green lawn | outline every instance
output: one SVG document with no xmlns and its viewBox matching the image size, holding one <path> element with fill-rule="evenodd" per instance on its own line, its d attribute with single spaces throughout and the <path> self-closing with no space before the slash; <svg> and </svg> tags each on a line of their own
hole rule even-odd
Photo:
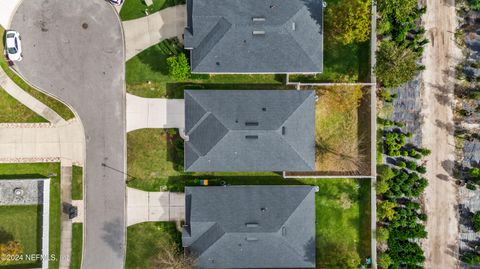
<svg viewBox="0 0 480 269">
<path fill-rule="evenodd" d="M 72 188 L 71 190 L 72 200 L 82 200 L 83 198 L 83 168 L 79 166 L 72 166 Z"/>
<path fill-rule="evenodd" d="M 126 63 L 126 74 L 127 92 L 138 96 L 156 98 L 166 97 L 173 98 L 183 98 L 183 89 L 187 88 L 194 89 L 273 89 L 286 88 L 283 84 L 285 77 L 284 75 L 249 75 L 245 74 L 227 75 L 194 75 L 187 81 L 175 81 L 168 76 L 168 67 L 166 61 L 167 58 L 182 51 L 182 50 L 175 39 L 170 39 L 153 46 L 140 53 Z"/>
<path fill-rule="evenodd" d="M 317 268 L 342 269 L 354 269 L 359 268 L 359 262 L 364 260 L 370 253 L 370 179 L 302 179 L 297 180 L 261 179 L 251 176 L 242 178 L 236 177 L 235 181 L 227 178 L 228 184 L 306 184 L 319 186 L 320 190 L 316 195 L 316 234 Z M 153 268 L 151 262 L 158 252 L 159 244 L 158 238 L 163 238 L 168 234 L 175 239 L 175 243 L 180 247 L 180 234 L 173 223 L 143 223 L 127 227 L 127 249 L 126 268 L 133 269 Z"/>
<path fill-rule="evenodd" d="M 17 205 L 15 206 L 0 206 L 0 243 L 5 243 L 9 241 L 18 241 L 23 248 L 22 255 L 28 255 L 41 254 L 42 216 L 42 205 Z M 25 266 L 37 267 L 41 266 L 41 262 L 34 262 L 25 260 L 21 261 L 12 262 L 10 266 L 14 268 L 18 265 Z M 4 268 L 1 265 L 0 268 Z"/>
<path fill-rule="evenodd" d="M 149 191 L 157 191 L 165 188 L 174 191 L 183 191 L 184 185 L 198 185 L 197 179 L 207 179 L 211 180 L 211 184 L 220 184 L 222 180 L 237 181 L 242 181 L 246 179 L 252 180 L 256 182 L 274 181 L 275 182 L 285 182 L 280 174 L 270 172 L 248 173 L 187 173 L 183 172 L 183 166 L 178 167 L 181 157 L 176 156 L 172 140 L 180 138 L 169 135 L 169 131 L 164 129 L 141 129 L 127 133 L 127 171 L 129 178 L 128 186 Z"/>
<path fill-rule="evenodd" d="M 146 9 L 149 15 L 163 9 L 176 5 L 185 4 L 185 0 L 153 0 L 153 5 L 147 7 L 144 0 L 125 0 L 120 12 L 120 17 L 122 21 L 131 20 L 139 18 L 146 16 Z"/>
<path fill-rule="evenodd" d="M 290 81 L 311 82 L 368 82 L 370 73 L 370 42 L 356 43 L 346 45 L 340 44 L 332 40 L 325 38 L 324 51 L 324 66 L 323 73 L 315 75 L 290 75 Z"/>
<path fill-rule="evenodd" d="M 151 264 L 157 253 L 158 253 L 161 246 L 159 240 L 169 236 L 173 239 L 171 243 L 180 248 L 181 246 L 181 233 L 177 231 L 174 223 L 168 222 L 148 222 L 146 223 L 142 223 L 127 227 L 127 245 L 125 269 L 141 269 L 154 268 Z"/>
<path fill-rule="evenodd" d="M 0 179 L 16 179 L 47 178 L 51 178 L 50 195 L 50 254 L 54 254 L 56 258 L 60 257 L 60 225 L 61 221 L 60 217 L 61 213 L 60 188 L 60 163 L 30 163 L 28 164 L 0 164 Z M 59 259 L 55 260 L 51 259 L 49 263 L 49 269 L 55 269 L 59 267 Z"/>
<path fill-rule="evenodd" d="M 81 223 L 74 223 L 72 227 L 72 253 L 71 260 L 70 269 L 80 269 L 81 267 L 82 256 L 83 236 L 83 224 Z"/>
<path fill-rule="evenodd" d="M 11 79 L 21 88 L 25 91 L 49 107 L 56 112 L 63 118 L 67 120 L 71 119 L 75 117 L 74 113 L 65 105 L 61 102 L 39 91 L 32 87 L 28 84 L 20 77 L 14 72 L 10 69 L 6 60 L 5 57 L 0 57 L 0 66 Z M 0 36 L 4 36 L 4 30 L 0 25 Z M 4 51 L 3 43 L 4 42 L 0 42 L 0 51 Z"/>
<path fill-rule="evenodd" d="M 37 114 L 8 94 L 4 89 L 0 87 L 0 111 L 3 113 L 0 113 L 0 123 L 30 123 L 49 122 Z"/>
</svg>

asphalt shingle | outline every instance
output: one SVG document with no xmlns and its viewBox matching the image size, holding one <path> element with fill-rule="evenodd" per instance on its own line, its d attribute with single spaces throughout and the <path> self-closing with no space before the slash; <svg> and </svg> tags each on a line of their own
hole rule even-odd
<svg viewBox="0 0 480 269">
<path fill-rule="evenodd" d="M 187 27 L 185 31 L 185 48 L 191 49 L 191 68 L 194 73 L 317 73 L 322 72 L 323 66 L 323 0 L 267 0 L 263 1 L 253 0 L 188 0 L 187 5 L 188 14 Z"/>
<path fill-rule="evenodd" d="M 186 224 L 182 239 L 183 245 L 189 254 L 194 257 L 199 268 L 308 268 L 315 267 L 315 192 L 313 187 L 309 186 L 228 186 L 226 187 L 187 187 L 185 191 L 186 195 Z"/>
</svg>

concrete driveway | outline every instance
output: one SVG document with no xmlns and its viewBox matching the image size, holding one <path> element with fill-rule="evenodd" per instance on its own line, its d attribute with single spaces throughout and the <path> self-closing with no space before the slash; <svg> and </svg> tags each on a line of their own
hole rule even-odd
<svg viewBox="0 0 480 269">
<path fill-rule="evenodd" d="M 126 61 L 142 51 L 166 39 L 176 37 L 181 37 L 186 25 L 186 5 L 179 5 L 177 6 L 171 7 L 164 9 L 145 17 L 133 20 L 125 21 L 123 23 L 125 37 L 126 53 Z"/>
<path fill-rule="evenodd" d="M 99 268 L 120 269 L 124 267 L 126 223 L 125 217 L 126 177 L 121 171 L 125 171 L 125 99 L 124 70 L 124 45 L 121 25 L 113 7 L 103 0 L 74 1 L 56 0 L 24 0 L 13 17 L 12 26 L 22 34 L 23 51 L 24 59 L 16 67 L 24 78 L 39 88 L 57 97 L 72 106 L 79 116 L 84 128 L 86 143 L 85 184 L 85 223 L 83 268 Z"/>
<path fill-rule="evenodd" d="M 164 192 L 147 192 L 131 188 L 127 188 L 127 198 L 128 196 L 127 205 L 127 224 L 128 226 L 143 222 L 156 221 L 177 221 L 185 219 L 185 197 L 184 193 Z"/>
<path fill-rule="evenodd" d="M 184 129 L 184 120 L 185 116 L 184 111 L 184 99 L 170 99 L 148 98 L 144 98 L 129 94 L 127 94 L 126 108 L 127 114 L 127 132 L 143 128 L 175 128 Z"/>
</svg>

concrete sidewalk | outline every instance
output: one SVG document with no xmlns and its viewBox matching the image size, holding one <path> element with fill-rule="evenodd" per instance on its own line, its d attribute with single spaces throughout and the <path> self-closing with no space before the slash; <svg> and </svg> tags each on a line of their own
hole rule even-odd
<svg viewBox="0 0 480 269">
<path fill-rule="evenodd" d="M 144 128 L 175 128 L 184 129 L 185 120 L 184 119 L 184 99 L 168 99 L 148 98 L 144 98 L 129 94 L 128 93 L 126 102 L 127 104 L 126 110 L 127 116 L 127 132 Z"/>
<path fill-rule="evenodd" d="M 23 90 L 9 78 L 5 72 L 0 67 L 0 85 L 7 93 L 39 115 L 41 116 L 53 124 L 64 124 L 67 122 L 54 111 Z M 1 2 L 6 0 L 0 0 Z"/>
<path fill-rule="evenodd" d="M 72 162 L 80 165 L 84 164 L 85 145 L 82 124 L 76 120 L 72 120 L 55 126 L 47 124 L 0 124 L 0 163 L 35 162 L 46 162 L 59 161 L 63 159 L 67 159 Z"/>
<path fill-rule="evenodd" d="M 139 223 L 151 221 L 173 221 L 184 220 L 185 216 L 185 197 L 184 193 L 162 192 L 147 192 L 127 187 L 127 226 L 133 225 Z"/>
<path fill-rule="evenodd" d="M 10 28 L 10 24 L 11 20 L 22 0 L 0 0 L 0 24 L 3 28 L 8 29 Z"/>
<path fill-rule="evenodd" d="M 137 19 L 122 22 L 125 36 L 126 56 L 126 60 L 128 60 L 137 54 L 153 45 L 159 43 L 165 39 L 182 36 L 186 23 L 186 5 L 179 5 L 161 10 L 148 16 Z"/>
</svg>

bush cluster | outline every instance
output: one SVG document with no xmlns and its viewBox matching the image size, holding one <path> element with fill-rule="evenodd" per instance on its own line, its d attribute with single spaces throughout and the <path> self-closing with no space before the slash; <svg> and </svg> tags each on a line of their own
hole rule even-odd
<svg viewBox="0 0 480 269">
<path fill-rule="evenodd" d="M 381 42 L 378 50 L 377 59 L 377 66 L 376 73 L 379 80 L 386 88 L 397 87 L 412 79 L 418 71 L 423 69 L 423 66 L 417 64 L 418 60 L 422 55 L 424 46 L 429 42 L 424 36 L 425 30 L 419 23 L 421 16 L 427 11 L 425 7 L 419 8 L 416 0 L 378 0 L 378 11 L 379 15 L 377 33 Z"/>
</svg>

